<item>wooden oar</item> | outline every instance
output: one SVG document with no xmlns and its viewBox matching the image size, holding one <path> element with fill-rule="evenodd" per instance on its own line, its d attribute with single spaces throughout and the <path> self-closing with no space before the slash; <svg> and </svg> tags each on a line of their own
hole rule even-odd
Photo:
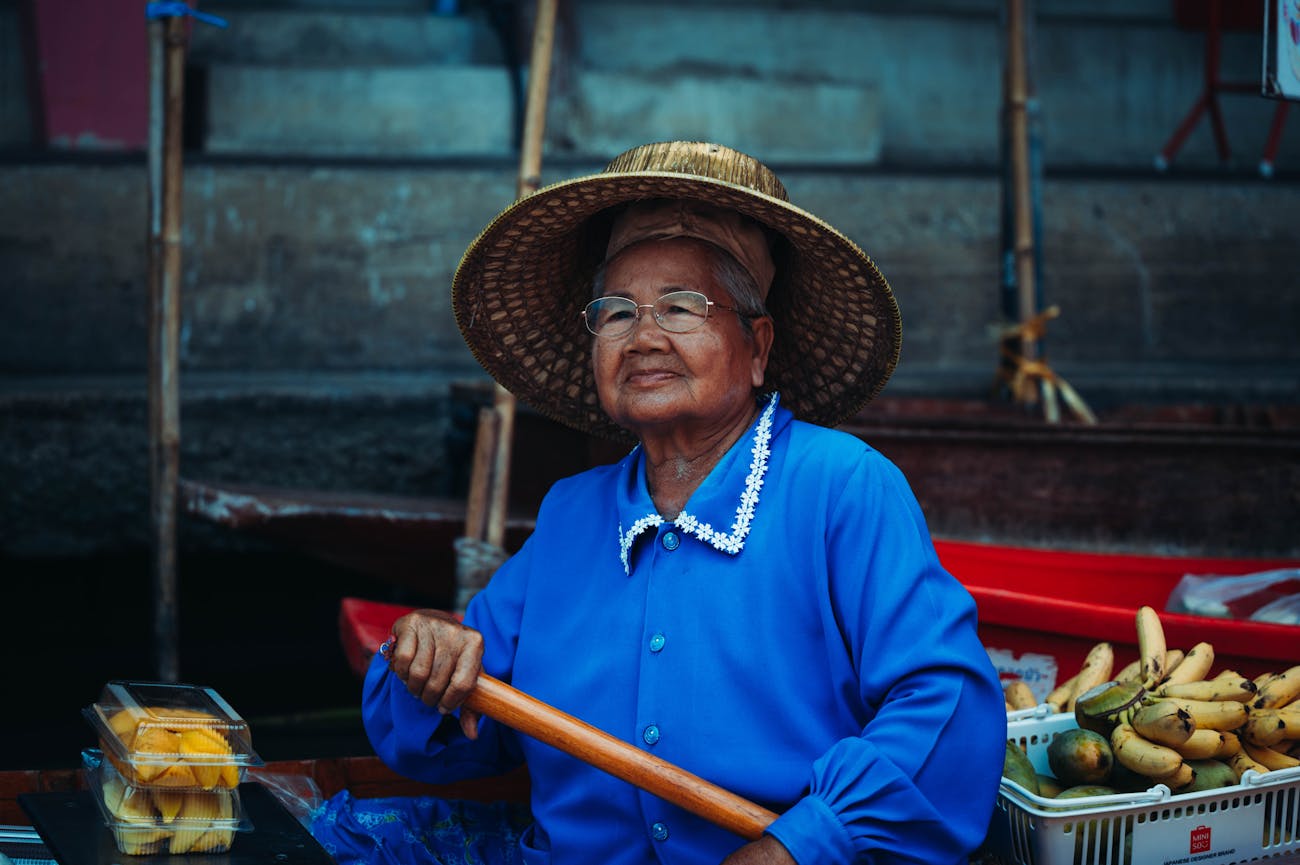
<svg viewBox="0 0 1300 865">
<path fill-rule="evenodd" d="M 778 815 L 659 758 L 637 748 L 485 674 L 480 674 L 476 685 L 464 705 L 674 804 L 749 840 L 756 840 Z"/>
</svg>

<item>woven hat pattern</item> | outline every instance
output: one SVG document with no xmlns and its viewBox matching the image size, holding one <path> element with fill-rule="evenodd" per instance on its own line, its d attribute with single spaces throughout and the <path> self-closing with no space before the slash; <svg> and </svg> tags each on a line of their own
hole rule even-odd
<svg viewBox="0 0 1300 865">
<path fill-rule="evenodd" d="M 882 389 L 898 360 L 902 324 L 892 290 L 875 265 L 853 242 L 816 217 L 790 203 L 779 179 L 754 159 L 718 145 L 679 142 L 668 145 L 647 145 L 622 155 L 603 173 L 554 184 L 518 201 L 500 214 L 469 247 L 453 281 L 453 306 L 458 325 L 477 360 L 502 386 L 540 413 L 572 427 L 604 437 L 631 440 L 600 408 L 590 357 L 592 338 L 578 315 L 590 297 L 594 272 L 604 256 L 610 209 L 626 202 L 658 198 L 686 198 L 734 209 L 769 227 L 786 240 L 774 250 L 777 274 L 766 302 L 777 332 L 766 375 L 766 388 L 780 391 L 783 404 L 803 420 L 833 427 L 855 414 Z"/>
</svg>

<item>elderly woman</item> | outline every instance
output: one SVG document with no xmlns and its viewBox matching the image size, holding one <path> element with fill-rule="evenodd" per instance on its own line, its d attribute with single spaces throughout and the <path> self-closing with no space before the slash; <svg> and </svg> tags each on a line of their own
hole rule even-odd
<svg viewBox="0 0 1300 865">
<path fill-rule="evenodd" d="M 472 601 L 463 624 L 438 611 L 416 611 L 397 620 L 387 657 L 376 655 L 364 687 L 364 723 L 379 756 L 404 775 L 438 783 L 500 771 L 527 762 L 534 822 L 519 842 L 527 863 L 961 862 L 982 839 L 991 813 L 1004 753 L 1005 712 L 996 674 L 977 637 L 973 599 L 938 563 L 921 512 L 901 472 L 860 439 L 828 428 L 852 415 L 883 386 L 897 359 L 900 323 L 892 291 L 869 258 L 836 230 L 791 204 L 776 176 L 752 158 L 719 145 L 678 142 L 643 146 L 618 157 L 604 173 L 548 187 L 506 209 L 470 247 L 454 279 L 453 302 L 460 327 L 477 358 L 496 379 L 537 410 L 582 430 L 628 440 L 628 456 L 556 484 L 541 506 L 534 534 Z M 480 670 L 782 815 L 751 843 L 547 746 L 461 707 Z"/>
</svg>

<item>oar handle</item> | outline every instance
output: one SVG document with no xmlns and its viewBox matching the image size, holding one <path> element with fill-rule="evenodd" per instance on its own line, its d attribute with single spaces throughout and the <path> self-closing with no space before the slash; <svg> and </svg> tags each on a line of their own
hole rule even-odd
<svg viewBox="0 0 1300 865">
<path fill-rule="evenodd" d="M 480 674 L 476 685 L 464 705 L 674 804 L 749 840 L 756 840 L 778 815 L 747 800 L 639 749 L 485 674 Z"/>
</svg>

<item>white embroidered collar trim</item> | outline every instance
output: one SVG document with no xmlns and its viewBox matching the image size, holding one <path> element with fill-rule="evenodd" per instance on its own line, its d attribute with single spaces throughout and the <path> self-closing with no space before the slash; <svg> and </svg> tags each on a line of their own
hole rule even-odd
<svg viewBox="0 0 1300 865">
<path fill-rule="evenodd" d="M 693 535 L 723 552 L 735 555 L 741 551 L 750 528 L 769 461 L 772 420 L 777 402 L 777 394 L 772 394 L 759 418 L 755 433 L 750 470 L 745 482 L 730 533 L 720 532 L 707 523 L 700 523 L 697 517 L 683 510 L 672 522 L 683 532 Z M 646 529 L 662 525 L 666 520 L 657 513 L 650 513 L 636 520 L 625 533 L 620 522 L 620 557 L 626 574 L 630 574 L 630 550 L 636 538 Z"/>
</svg>

